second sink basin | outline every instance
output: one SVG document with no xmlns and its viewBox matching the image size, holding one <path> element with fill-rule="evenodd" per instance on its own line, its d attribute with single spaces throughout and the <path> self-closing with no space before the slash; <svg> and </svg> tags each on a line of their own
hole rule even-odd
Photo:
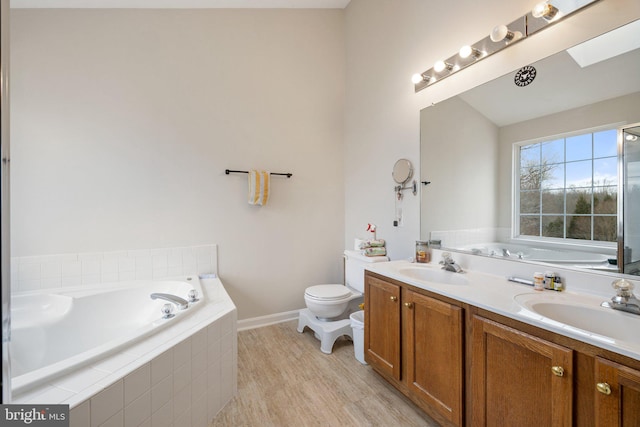
<svg viewBox="0 0 640 427">
<path fill-rule="evenodd" d="M 460 273 L 455 273 L 431 267 L 411 266 L 408 266 L 397 269 L 399 273 L 413 279 L 443 284 L 460 285 L 468 285 L 468 279 Z"/>
<path fill-rule="evenodd" d="M 636 331 L 640 330 L 640 316 L 608 308 L 601 307 L 602 298 L 582 296 L 573 301 L 568 298 L 560 298 L 560 295 L 554 295 L 546 293 L 540 294 L 522 294 L 514 297 L 515 301 L 524 308 L 536 314 L 568 326 L 576 328 L 589 334 L 595 334 L 605 338 L 632 343 L 640 344 L 640 334 Z"/>
</svg>

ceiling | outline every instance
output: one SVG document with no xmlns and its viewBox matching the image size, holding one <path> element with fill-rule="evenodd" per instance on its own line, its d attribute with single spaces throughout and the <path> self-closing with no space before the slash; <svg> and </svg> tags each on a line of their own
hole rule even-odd
<svg viewBox="0 0 640 427">
<path fill-rule="evenodd" d="M 349 4 L 350 0 L 10 0 L 10 8 L 137 8 L 170 9 L 175 8 L 182 9 L 217 8 L 309 8 L 332 9 L 343 9 Z"/>
<path fill-rule="evenodd" d="M 604 50 L 599 47 L 597 57 L 589 66 L 581 67 L 570 54 L 564 51 L 533 64 L 537 70 L 537 75 L 530 86 L 519 87 L 514 84 L 514 72 L 468 91 L 460 95 L 462 99 L 494 123 L 500 127 L 554 113 L 571 109 L 640 91 L 640 48 L 619 54 L 618 43 L 607 43 Z M 640 40 L 638 21 L 614 31 L 633 29 L 633 34 L 628 36 L 635 41 Z M 599 60 L 614 55 L 606 60 Z"/>
</svg>

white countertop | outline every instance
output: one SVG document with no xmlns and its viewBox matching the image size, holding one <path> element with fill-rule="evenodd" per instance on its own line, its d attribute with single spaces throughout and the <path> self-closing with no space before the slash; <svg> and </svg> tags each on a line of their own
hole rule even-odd
<svg viewBox="0 0 640 427">
<path fill-rule="evenodd" d="M 559 292 L 549 290 L 535 291 L 533 287 L 508 281 L 506 277 L 482 272 L 465 270 L 464 273 L 443 272 L 437 264 L 418 264 L 407 261 L 392 261 L 367 265 L 366 270 L 409 284 L 418 288 L 439 294 L 504 316 L 528 324 L 574 339 L 630 357 L 640 361 L 640 316 L 600 307 L 600 304 L 607 299 L 597 295 L 567 291 Z M 536 298 L 539 297 L 554 303 L 577 305 L 595 310 L 608 310 L 607 315 L 612 314 L 615 320 L 619 320 L 635 332 L 628 334 L 638 337 L 635 341 L 622 341 L 565 324 L 540 315 L 526 308 L 517 302 L 515 296 L 529 294 Z M 429 269 L 444 273 L 463 277 L 469 284 L 448 284 L 416 279 L 400 272 L 407 267 Z"/>
</svg>

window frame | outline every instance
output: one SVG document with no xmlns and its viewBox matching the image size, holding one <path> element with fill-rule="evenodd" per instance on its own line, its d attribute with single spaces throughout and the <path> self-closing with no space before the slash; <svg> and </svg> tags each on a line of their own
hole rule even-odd
<svg viewBox="0 0 640 427">
<path fill-rule="evenodd" d="M 555 247 L 573 248 L 583 251 L 599 251 L 603 249 L 614 249 L 618 247 L 619 225 L 621 218 L 620 193 L 622 189 L 620 183 L 620 161 L 621 157 L 620 140 L 620 130 L 624 123 L 615 123 L 605 125 L 538 137 L 512 143 L 512 171 L 511 175 L 512 181 L 511 214 L 511 240 L 515 242 L 542 244 Z M 616 220 L 616 239 L 612 241 L 603 241 L 554 237 L 520 235 L 520 182 L 521 172 L 520 157 L 521 147 L 534 144 L 548 142 L 559 139 L 564 139 L 587 134 L 592 134 L 608 130 L 616 131 L 616 150 L 617 176 L 614 182 L 617 189 Z M 565 220 L 565 231 L 566 229 L 566 220 L 568 216 L 565 211 L 562 215 Z M 593 224 L 594 213 L 589 214 Z M 566 155 L 562 164 L 566 166 Z M 594 162 L 593 151 L 590 160 Z M 567 188 L 565 185 L 564 190 L 566 195 Z M 591 189 L 595 187 L 592 182 Z"/>
</svg>

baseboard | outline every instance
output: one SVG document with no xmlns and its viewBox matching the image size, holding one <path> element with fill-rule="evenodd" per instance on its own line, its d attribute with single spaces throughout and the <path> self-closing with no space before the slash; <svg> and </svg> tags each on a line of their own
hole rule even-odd
<svg viewBox="0 0 640 427">
<path fill-rule="evenodd" d="M 300 310 L 295 310 L 286 312 L 278 313 L 269 315 L 246 319 L 238 320 L 237 325 L 237 330 L 240 331 L 252 329 L 267 326 L 292 320 L 298 319 L 299 314 Z"/>
</svg>

